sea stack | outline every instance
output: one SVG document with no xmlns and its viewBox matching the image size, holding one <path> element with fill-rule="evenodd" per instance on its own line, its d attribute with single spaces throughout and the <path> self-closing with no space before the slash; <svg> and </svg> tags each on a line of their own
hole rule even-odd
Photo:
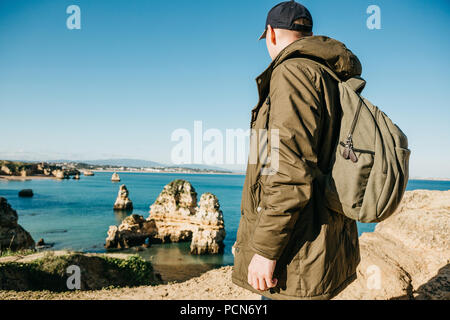
<svg viewBox="0 0 450 320">
<path fill-rule="evenodd" d="M 116 201 L 114 205 L 114 210 L 128 211 L 132 211 L 133 210 L 133 206 L 132 202 L 128 197 L 129 193 L 125 185 L 122 185 L 119 190 L 118 195 Z"/>
<path fill-rule="evenodd" d="M 85 171 L 84 172 L 84 176 L 94 176 L 94 173 L 92 171 L 88 170 L 87 170 Z"/>
<path fill-rule="evenodd" d="M 174 242 L 191 241 L 191 254 L 201 255 L 206 254 L 218 254 L 223 252 L 223 241 L 226 235 L 224 225 L 223 215 L 217 197 L 210 193 L 205 193 L 201 197 L 197 207 L 197 194 L 194 188 L 188 181 L 182 180 L 175 180 L 164 187 L 163 190 L 155 202 L 150 208 L 150 219 L 154 220 L 158 231 L 155 239 L 165 242 Z"/>
<path fill-rule="evenodd" d="M 203 194 L 197 207 L 197 194 L 194 188 L 187 180 L 175 180 L 164 187 L 154 204 L 150 208 L 150 216 L 145 220 L 141 215 L 133 218 L 133 225 L 127 219 L 118 227 L 114 226 L 110 227 L 107 240 L 107 248 L 124 247 L 124 242 L 120 239 L 133 238 L 126 244 L 142 245 L 150 243 L 191 242 L 190 250 L 191 254 L 218 254 L 223 252 L 225 234 L 223 215 L 217 197 L 210 193 Z"/>
<path fill-rule="evenodd" d="M 35 249 L 35 243 L 33 239 L 29 233 L 18 224 L 18 217 L 17 212 L 13 209 L 11 207 L 5 198 L 0 197 L 0 250 L 4 250 L 9 249 L 16 251 L 24 249 Z"/>
<path fill-rule="evenodd" d="M 116 172 L 114 172 L 111 179 L 112 182 L 120 182 L 121 180 L 119 176 Z"/>
<path fill-rule="evenodd" d="M 199 222 L 199 227 L 193 235 L 190 247 L 191 254 L 201 255 L 206 254 L 215 254 L 220 252 L 223 248 L 223 241 L 225 237 L 225 231 L 224 227 L 223 214 L 220 209 L 220 205 L 217 197 L 210 193 L 206 193 L 201 196 L 198 207 L 196 210 L 196 217 Z"/>
<path fill-rule="evenodd" d="M 34 194 L 33 193 L 32 189 L 26 189 L 19 191 L 18 196 L 21 197 L 25 198 L 29 198 L 33 197 Z"/>
</svg>

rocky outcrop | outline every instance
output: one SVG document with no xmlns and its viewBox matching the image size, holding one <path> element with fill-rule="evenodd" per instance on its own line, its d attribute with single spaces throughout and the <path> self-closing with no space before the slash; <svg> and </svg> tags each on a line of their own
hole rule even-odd
<svg viewBox="0 0 450 320">
<path fill-rule="evenodd" d="M 0 174 L 7 175 L 12 175 L 13 173 L 13 172 L 7 165 L 3 164 L 0 169 Z"/>
<path fill-rule="evenodd" d="M 358 279 L 343 291 L 336 299 L 434 299 L 450 299 L 450 190 L 445 192 L 420 190 L 407 192 L 396 214 L 385 221 L 377 225 L 375 232 L 363 234 L 360 238 L 361 255 L 362 259 L 358 269 Z"/>
<path fill-rule="evenodd" d="M 123 220 L 123 221 L 119 227 L 115 226 L 111 226 L 108 231 L 108 235 L 105 246 L 107 248 L 117 248 L 121 249 L 128 248 L 145 244 L 146 242 L 157 234 L 156 226 L 153 220 L 146 220 L 141 216 L 135 215 L 131 215 Z"/>
<path fill-rule="evenodd" d="M 121 247 L 116 245 L 120 243 L 119 239 L 123 238 L 122 234 L 124 230 L 130 230 L 136 234 L 136 239 L 140 239 L 134 245 L 141 245 L 146 242 L 153 243 L 184 242 L 191 241 L 191 254 L 217 254 L 223 252 L 223 242 L 225 235 L 223 216 L 217 197 L 209 193 L 203 194 L 197 207 L 197 194 L 194 188 L 189 182 L 182 180 L 176 180 L 165 186 L 163 190 L 154 203 L 150 208 L 150 217 L 146 220 L 142 217 L 136 216 L 133 218 L 139 222 L 134 224 L 134 229 L 127 227 L 129 221 L 124 221 L 118 228 L 114 226 L 109 228 L 106 248 Z M 144 221 L 152 222 L 155 228 L 149 237 L 140 237 L 151 233 L 139 227 Z M 130 236 L 129 231 L 126 236 Z"/>
<path fill-rule="evenodd" d="M 75 175 L 74 175 L 73 179 L 76 180 L 80 180 L 80 176 L 81 175 L 77 174 Z"/>
<path fill-rule="evenodd" d="M 161 242 L 183 242 L 191 240 L 193 231 L 190 219 L 195 216 L 197 203 L 197 194 L 193 186 L 188 182 L 181 180 L 176 180 L 165 186 L 153 205 L 150 208 L 150 219 L 154 220 L 158 228 L 158 233 L 155 237 Z"/>
<path fill-rule="evenodd" d="M 222 211 L 221 213 L 219 202 L 216 196 L 210 193 L 206 193 L 201 196 L 196 214 L 196 218 L 200 226 L 193 233 L 192 241 L 190 247 L 191 253 L 199 255 L 211 253 L 218 253 L 222 250 L 223 242 L 225 235 L 223 216 Z"/>
<path fill-rule="evenodd" d="M 34 194 L 32 190 L 33 189 L 24 189 L 20 191 L 19 190 L 18 196 L 20 197 L 29 198 L 34 196 Z"/>
<path fill-rule="evenodd" d="M 94 172 L 90 171 L 91 170 L 87 170 L 83 172 L 84 176 L 94 176 Z"/>
<path fill-rule="evenodd" d="M 72 176 L 76 175 L 80 173 L 77 169 L 48 164 L 49 163 L 28 163 L 24 162 L 10 161 L 0 160 L 0 175 L 15 176 L 25 177 L 40 176 L 53 176 L 59 179 L 66 179 Z"/>
<path fill-rule="evenodd" d="M 116 201 L 114 205 L 114 210 L 128 211 L 132 211 L 133 210 L 133 206 L 132 201 L 128 198 L 129 194 L 128 190 L 125 185 L 122 185 L 119 190 L 118 195 Z"/>
<path fill-rule="evenodd" d="M 57 169 L 59 170 L 54 170 L 52 173 L 53 176 L 58 179 L 63 180 L 61 179 L 66 179 L 68 177 L 65 172 L 61 169 Z"/>
<path fill-rule="evenodd" d="M 192 254 L 217 254 L 222 252 L 225 233 L 223 217 L 217 197 L 210 193 L 203 194 L 197 207 L 197 194 L 194 188 L 189 182 L 182 180 L 176 180 L 167 185 L 163 190 L 155 202 L 150 208 L 150 218 L 155 221 L 158 232 L 156 239 L 165 242 L 174 242 L 191 241 L 191 245 L 190 249 Z"/>
<path fill-rule="evenodd" d="M 25 249 L 32 249 L 35 247 L 35 243 L 33 239 L 29 233 L 18 224 L 18 217 L 17 212 L 13 209 L 11 207 L 5 198 L 0 197 L 0 250 L 9 250 L 15 251 Z"/>
<path fill-rule="evenodd" d="M 114 182 L 120 182 L 121 180 L 119 176 L 116 172 L 114 172 L 111 178 L 111 181 Z"/>
</svg>

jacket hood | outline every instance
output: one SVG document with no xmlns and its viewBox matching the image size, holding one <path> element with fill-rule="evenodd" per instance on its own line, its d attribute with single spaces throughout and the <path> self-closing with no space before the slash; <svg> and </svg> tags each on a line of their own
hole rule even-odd
<svg viewBox="0 0 450 320">
<path fill-rule="evenodd" d="M 276 67 L 284 61 L 294 57 L 301 56 L 310 58 L 327 66 L 342 80 L 347 80 L 352 77 L 361 76 L 362 72 L 362 66 L 358 58 L 342 43 L 329 37 L 321 36 L 311 36 L 302 38 L 292 43 L 282 51 L 272 63 L 272 68 Z"/>
</svg>

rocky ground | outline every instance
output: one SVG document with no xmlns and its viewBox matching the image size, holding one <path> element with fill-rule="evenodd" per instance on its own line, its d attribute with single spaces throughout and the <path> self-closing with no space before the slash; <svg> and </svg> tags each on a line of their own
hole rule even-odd
<svg viewBox="0 0 450 320">
<path fill-rule="evenodd" d="M 360 240 L 362 261 L 358 270 L 358 279 L 335 299 L 450 299 L 450 191 L 441 192 L 435 191 L 414 191 L 406 193 L 404 201 L 396 214 L 386 221 L 378 225 L 375 232 L 370 234 L 363 234 Z M 192 279 L 185 282 L 141 287 L 64 293 L 0 291 L 0 299 L 130 299 L 205 300 L 260 300 L 259 296 L 239 288 L 231 283 L 232 267 L 225 267 L 210 271 L 197 278 Z"/>
</svg>

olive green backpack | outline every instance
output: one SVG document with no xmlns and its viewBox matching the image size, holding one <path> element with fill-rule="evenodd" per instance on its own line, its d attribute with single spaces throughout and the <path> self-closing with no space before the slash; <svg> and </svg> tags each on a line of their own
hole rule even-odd
<svg viewBox="0 0 450 320">
<path fill-rule="evenodd" d="M 366 83 L 362 78 L 355 77 L 343 82 L 328 68 L 322 65 L 333 78 L 339 82 L 340 101 L 342 108 L 342 114 L 340 136 L 333 159 L 332 170 L 325 178 L 325 192 L 326 204 L 331 210 L 341 213 L 354 220 L 365 223 L 374 223 L 383 221 L 392 215 L 398 207 L 404 194 L 409 177 L 409 159 L 411 152 L 408 148 L 408 140 L 404 133 L 382 111 L 360 95 Z"/>
</svg>

